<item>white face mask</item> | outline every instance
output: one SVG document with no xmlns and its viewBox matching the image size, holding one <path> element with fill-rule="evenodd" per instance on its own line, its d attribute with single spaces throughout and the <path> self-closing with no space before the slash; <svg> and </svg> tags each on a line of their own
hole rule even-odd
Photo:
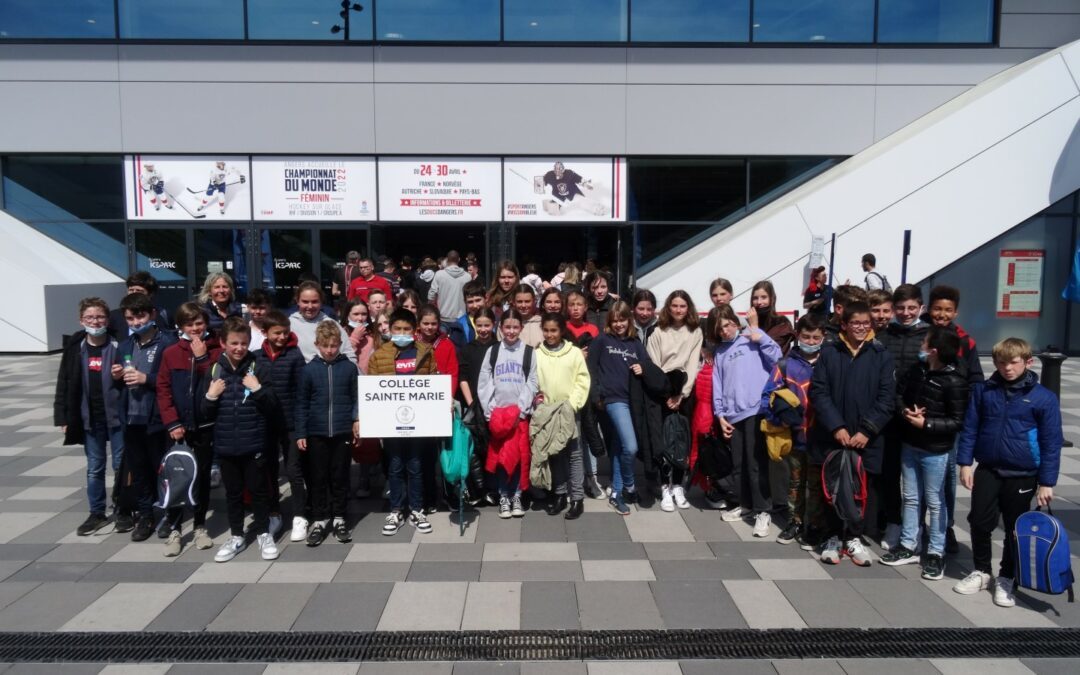
<svg viewBox="0 0 1080 675">
<path fill-rule="evenodd" d="M 90 326 L 82 323 L 82 326 L 88 336 L 93 337 L 99 337 L 105 335 L 107 331 L 107 325 L 95 326 Z"/>
</svg>

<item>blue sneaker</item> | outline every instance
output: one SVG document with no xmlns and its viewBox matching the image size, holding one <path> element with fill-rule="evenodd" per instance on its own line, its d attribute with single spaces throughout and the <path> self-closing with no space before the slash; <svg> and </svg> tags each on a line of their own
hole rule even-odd
<svg viewBox="0 0 1080 675">
<path fill-rule="evenodd" d="M 609 499 L 609 505 L 617 511 L 620 515 L 627 516 L 631 513 L 630 509 L 625 502 L 622 493 L 619 491 L 613 491 L 612 495 Z"/>
</svg>

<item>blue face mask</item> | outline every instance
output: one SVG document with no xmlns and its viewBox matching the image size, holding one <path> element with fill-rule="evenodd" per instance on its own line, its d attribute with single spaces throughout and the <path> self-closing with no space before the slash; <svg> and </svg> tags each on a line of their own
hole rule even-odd
<svg viewBox="0 0 1080 675">
<path fill-rule="evenodd" d="M 918 354 L 918 358 L 920 362 L 927 363 L 930 354 L 928 352 L 920 350 Z"/>
<path fill-rule="evenodd" d="M 82 326 L 87 335 L 91 337 L 99 337 L 104 335 L 107 331 L 107 325 L 95 326 L 90 326 L 86 324 L 82 324 Z"/>
<path fill-rule="evenodd" d="M 132 334 L 140 336 L 145 334 L 148 331 L 156 326 L 156 322 L 152 320 L 141 326 L 135 327 L 129 327 Z"/>
<path fill-rule="evenodd" d="M 179 338 L 190 342 L 192 339 L 188 334 L 181 331 L 179 334 Z M 205 340 L 209 337 L 209 332 L 207 331 L 202 334 L 201 339 Z"/>
<path fill-rule="evenodd" d="M 801 342 L 803 341 L 798 341 L 798 346 L 801 351 L 805 354 L 809 355 L 814 354 L 819 352 L 822 346 L 822 343 L 812 345 Z"/>
<path fill-rule="evenodd" d="M 410 345 L 414 342 L 413 336 L 409 335 L 392 335 L 390 339 L 392 343 L 396 346 L 400 348 L 408 347 Z"/>
</svg>

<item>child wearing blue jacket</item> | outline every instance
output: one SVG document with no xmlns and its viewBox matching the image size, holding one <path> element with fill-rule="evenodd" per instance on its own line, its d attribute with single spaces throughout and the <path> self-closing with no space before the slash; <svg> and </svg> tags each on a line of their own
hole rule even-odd
<svg viewBox="0 0 1080 675">
<path fill-rule="evenodd" d="M 337 323 L 323 322 L 315 328 L 315 346 L 318 353 L 304 368 L 301 374 L 295 418 L 297 446 L 302 452 L 307 452 L 313 519 L 307 538 L 307 546 L 318 546 L 326 538 L 331 516 L 334 537 L 341 543 L 351 542 L 351 535 L 346 523 L 346 509 L 349 490 L 350 442 L 359 435 L 358 422 L 358 372 L 354 361 L 341 352 L 342 341 Z"/>
<path fill-rule="evenodd" d="M 1018 517 L 1030 509 L 1033 496 L 1041 508 L 1051 502 L 1058 475 L 1063 437 L 1059 400 L 1050 390 L 1038 383 L 1038 376 L 1028 368 L 1034 363 L 1030 344 L 1018 338 L 1006 338 L 993 346 L 993 358 L 996 371 L 988 380 L 975 384 L 971 394 L 958 444 L 957 463 L 960 468 L 959 482 L 972 493 L 969 519 L 975 570 L 953 587 L 955 592 L 966 595 L 978 593 L 989 588 L 992 577 L 992 532 L 1004 520 L 1005 546 L 998 575 L 994 583 L 993 602 L 1000 607 L 1014 607 L 1015 560 L 1011 553 L 1015 546 L 1014 526 Z"/>
</svg>

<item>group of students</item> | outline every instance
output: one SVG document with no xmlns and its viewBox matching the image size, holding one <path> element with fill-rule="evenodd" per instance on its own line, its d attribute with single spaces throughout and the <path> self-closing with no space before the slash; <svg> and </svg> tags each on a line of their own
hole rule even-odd
<svg viewBox="0 0 1080 675">
<path fill-rule="evenodd" d="M 407 523 L 423 534 L 433 529 L 427 517 L 446 499 L 496 506 L 500 518 L 524 517 L 534 500 L 551 516 L 581 517 L 585 497 L 605 499 L 617 513 L 629 517 L 633 503 L 658 501 L 662 512 L 691 508 L 686 492 L 696 485 L 725 522 L 752 521 L 754 537 L 768 538 L 774 518 L 782 527 L 775 541 L 817 551 L 825 564 L 872 564 L 866 537 L 882 544 L 882 565 L 922 563 L 924 579 L 942 579 L 947 555 L 957 554 L 953 525 L 957 480 L 973 492 L 970 516 L 974 571 L 954 587 L 959 593 L 978 593 L 992 584 L 990 534 L 1003 519 L 1008 552 L 1014 521 L 1036 501 L 1042 506 L 1052 500 L 1063 439 L 1058 402 L 1031 371 L 1031 346 L 1013 337 L 993 346 L 995 373 L 985 381 L 972 338 L 954 323 L 960 303 L 956 288 L 934 287 L 925 308 L 920 288 L 906 283 L 891 291 L 843 285 L 830 292 L 833 313 L 822 313 L 814 285 L 826 283 L 816 273 L 807 292 L 809 312 L 794 324 L 776 311 L 776 293 L 768 280 L 754 285 L 745 319 L 733 309 L 731 283 L 719 278 L 710 285 L 711 311 L 702 319 L 688 292 L 672 291 L 661 305 L 650 291 L 639 288 L 628 302 L 612 294 L 610 277 L 596 269 L 580 281 L 571 265 L 549 282 L 532 273 L 523 280 L 513 262 L 500 263 L 490 288 L 460 269 L 460 256 L 451 250 L 424 298 L 408 287 L 394 298 L 379 284 L 355 284 L 337 309 L 326 305 L 318 282 L 301 282 L 290 311 L 278 311 L 260 290 L 249 293 L 244 317 L 228 275 L 210 274 L 201 296 L 168 315 L 152 303 L 153 279 L 144 273 L 133 274 L 120 307 L 122 330 L 102 299 L 86 298 L 78 307 L 82 329 L 67 343 L 57 381 L 56 418 L 66 441 L 86 445 L 90 516 L 77 532 L 86 536 L 106 525 L 105 464 L 108 443 L 118 472 L 114 495 L 116 528 L 144 541 L 156 530 L 170 557 L 182 552 L 182 509 L 154 515 L 154 473 L 169 443 L 184 441 L 198 458 L 192 543 L 200 549 L 214 546 L 205 526 L 212 466 L 220 466 L 231 534 L 214 559 L 225 562 L 245 548 L 245 502 L 250 502 L 255 537 L 264 559 L 277 558 L 276 539 L 283 527 L 278 471 L 283 458 L 292 497 L 292 541 L 351 540 L 346 508 L 350 494 L 370 496 L 371 478 L 383 473 L 390 510 L 382 534 L 393 535 Z M 436 469 L 441 439 L 368 439 L 358 423 L 356 375 L 447 374 L 475 448 L 465 491 L 447 490 Z M 822 474 L 839 451 L 849 451 L 867 481 L 856 512 L 838 508 Z M 993 590 L 996 604 L 1012 605 L 1013 559 L 1004 554 Z M 598 478 L 598 459 L 608 456 L 612 479 L 605 489 Z M 360 484 L 350 486 L 351 460 L 362 461 Z"/>
</svg>

